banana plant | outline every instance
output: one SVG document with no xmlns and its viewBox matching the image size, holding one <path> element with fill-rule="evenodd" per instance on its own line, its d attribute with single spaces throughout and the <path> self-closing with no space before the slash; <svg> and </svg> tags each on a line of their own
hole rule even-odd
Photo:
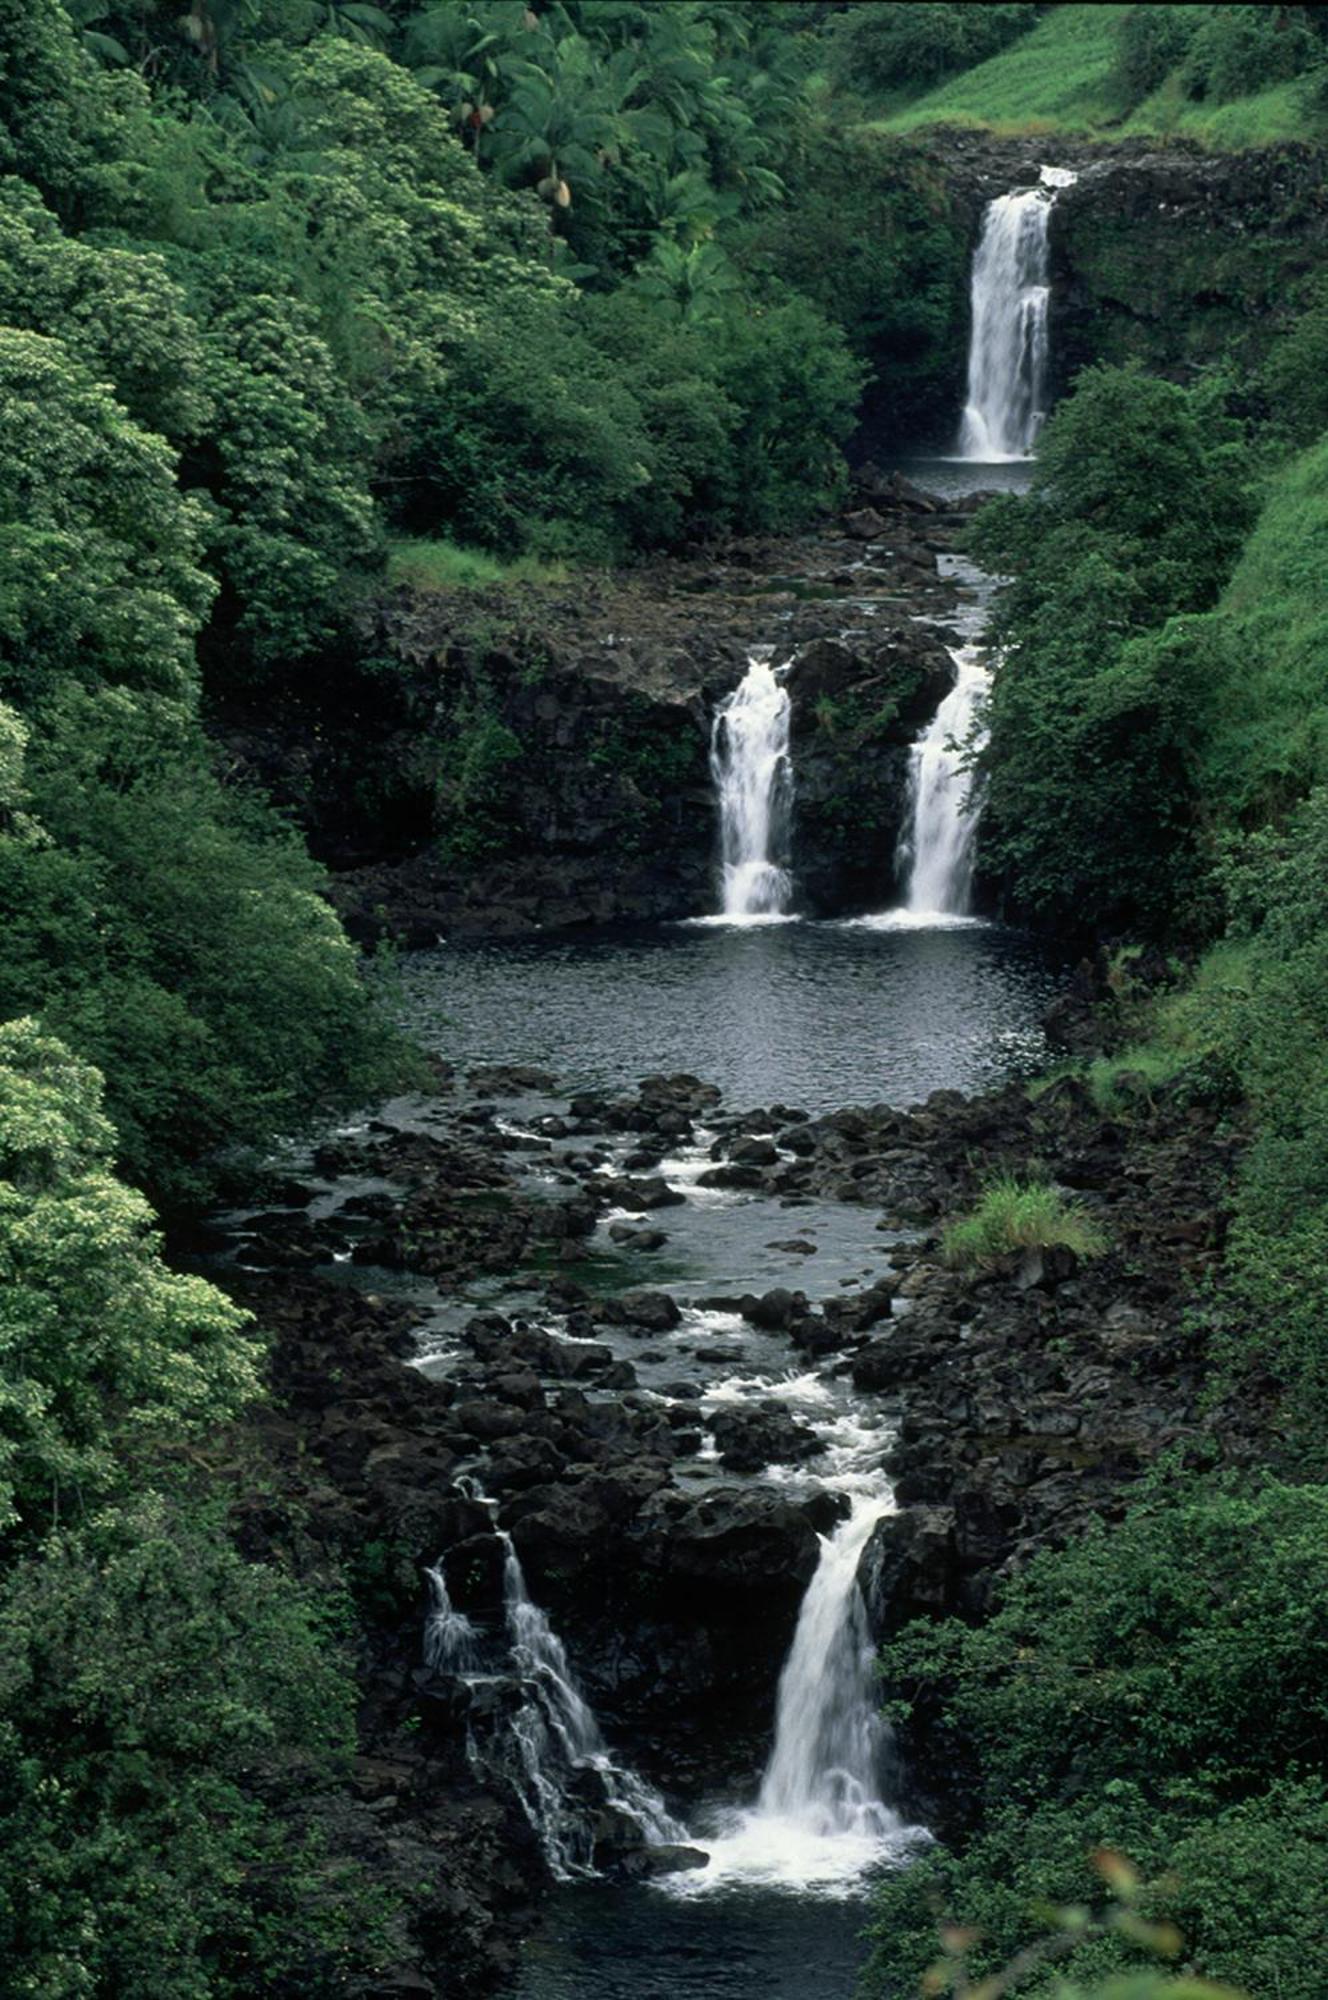
<svg viewBox="0 0 1328 2000">
<path fill-rule="evenodd" d="M 364 0 L 316 0 L 315 15 L 319 27 L 356 43 L 380 48 L 386 45 L 393 31 L 393 20 L 383 9 Z"/>
<path fill-rule="evenodd" d="M 447 107 L 453 121 L 471 145 L 476 161 L 480 160 L 482 139 L 506 96 L 512 77 L 522 71 L 522 45 L 539 30 L 539 22 L 523 0 L 491 0 L 483 7 L 458 0 L 439 0 L 410 22 L 403 42 L 403 59 L 421 83 L 434 90 Z"/>
<path fill-rule="evenodd" d="M 672 307 L 686 324 L 696 324 L 718 315 L 740 283 L 730 259 L 715 242 L 702 242 L 686 247 L 666 237 L 659 240 L 640 272 L 639 285 L 646 294 Z"/>
</svg>

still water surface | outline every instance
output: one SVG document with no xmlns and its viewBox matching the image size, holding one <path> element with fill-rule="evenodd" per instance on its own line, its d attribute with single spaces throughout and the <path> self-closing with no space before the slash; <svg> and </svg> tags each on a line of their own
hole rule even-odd
<svg viewBox="0 0 1328 2000">
<path fill-rule="evenodd" d="M 407 1026 L 440 1055 L 461 1063 L 520 1062 L 545 1066 L 571 1087 L 627 1087 L 651 1072 L 689 1071 L 719 1085 L 731 1110 L 783 1103 L 815 1114 L 852 1103 L 914 1104 L 938 1087 L 978 1091 L 1036 1066 L 1044 1051 L 1038 1020 L 1055 980 L 1031 942 L 997 927 L 893 928 L 864 923 L 682 924 L 644 931 L 504 943 L 455 943 L 410 955 L 401 973 Z"/>
</svg>

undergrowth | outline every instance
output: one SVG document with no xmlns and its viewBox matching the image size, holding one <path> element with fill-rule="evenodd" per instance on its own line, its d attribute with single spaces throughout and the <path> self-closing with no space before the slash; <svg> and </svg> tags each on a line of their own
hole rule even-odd
<svg viewBox="0 0 1328 2000">
<path fill-rule="evenodd" d="M 464 546 L 449 539 L 399 539 L 391 545 L 388 561 L 388 583 L 428 590 L 466 590 L 507 583 L 560 583 L 569 575 L 568 564 L 524 556 L 507 561 L 484 550 Z"/>
</svg>

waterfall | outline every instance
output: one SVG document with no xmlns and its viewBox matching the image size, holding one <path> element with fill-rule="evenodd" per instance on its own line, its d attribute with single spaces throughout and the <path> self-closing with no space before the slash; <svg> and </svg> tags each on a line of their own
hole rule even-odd
<svg viewBox="0 0 1328 2000">
<path fill-rule="evenodd" d="M 749 655 L 748 671 L 739 686 L 719 703 L 713 723 L 710 758 L 719 804 L 723 877 L 723 916 L 728 919 L 774 918 L 786 913 L 793 889 L 786 863 L 792 803 L 792 771 L 789 753 L 790 700 L 779 671 L 770 665 L 772 648 L 758 648 Z"/>
<path fill-rule="evenodd" d="M 911 749 L 907 828 L 901 847 L 901 861 L 908 862 L 906 901 L 899 919 L 920 922 L 940 916 L 963 916 L 969 909 L 980 801 L 966 757 L 979 705 L 991 684 L 983 649 L 975 644 L 950 649 L 956 672 L 955 684 Z"/>
<path fill-rule="evenodd" d="M 995 198 L 986 209 L 971 276 L 971 326 L 966 403 L 960 428 L 959 451 L 962 458 L 988 462 L 1028 457 L 1045 413 L 1049 290 L 1049 218 L 1056 193 L 1077 178 L 1071 171 L 1043 166 L 1038 186 Z"/>
<path fill-rule="evenodd" d="M 710 1858 L 705 1869 L 678 1878 L 669 1885 L 677 1894 L 693 1895 L 740 1881 L 800 1891 L 813 1887 L 826 1894 L 852 1893 L 868 1869 L 900 1857 L 927 1837 L 922 1829 L 908 1826 L 882 1797 L 889 1741 L 874 1680 L 874 1650 L 857 1569 L 874 1526 L 894 1505 L 888 1483 L 876 1473 L 853 1483 L 850 1512 L 833 1534 L 822 1538 L 820 1558 L 801 1605 L 794 1636 L 779 1682 L 774 1743 L 754 1808 L 722 1814 L 717 1838 L 704 1837 Z"/>
<path fill-rule="evenodd" d="M 874 1651 L 857 1571 L 869 1534 L 892 1503 L 888 1495 L 860 1495 L 847 1519 L 832 1536 L 823 1539 L 820 1562 L 803 1599 L 795 1635 L 779 1684 L 775 1742 L 759 1794 L 758 1816 L 800 1829 L 818 1841 L 844 1836 L 876 1842 L 898 1828 L 899 1820 L 879 1797 L 886 1736 L 873 1684 Z"/>
<path fill-rule="evenodd" d="M 426 1571 L 431 1601 L 424 1634 L 424 1653 L 426 1665 L 431 1671 L 463 1674 L 474 1670 L 477 1664 L 477 1631 L 471 1620 L 452 1606 L 441 1563 Z"/>
<path fill-rule="evenodd" d="M 630 1830 L 633 1845 L 659 1846 L 686 1843 L 687 1830 L 669 1816 L 659 1795 L 639 1775 L 613 1762 L 594 1714 L 577 1687 L 563 1646 L 543 1612 L 531 1601 L 511 1537 L 499 1531 L 504 1550 L 504 1605 L 513 1658 L 525 1696 L 511 1723 L 520 1765 L 514 1779 L 522 1804 L 540 1840 L 553 1875 L 560 1880 L 595 1874 L 596 1820 L 607 1816 L 611 1835 L 614 1816 Z"/>
<path fill-rule="evenodd" d="M 668 1815 L 662 1799 L 639 1775 L 613 1760 L 594 1714 L 577 1685 L 564 1647 L 543 1611 L 532 1602 L 511 1536 L 494 1527 L 503 1552 L 504 1635 L 511 1668 L 506 1676 L 481 1670 L 481 1635 L 471 1620 L 452 1606 L 441 1563 L 426 1572 L 431 1596 L 424 1632 L 424 1660 L 431 1671 L 456 1676 L 478 1696 L 478 1725 L 467 1736 L 467 1756 L 478 1771 L 504 1778 L 510 1784 L 541 1844 L 552 1874 L 560 1881 L 595 1876 L 599 1860 L 645 1848 L 687 1843 L 687 1830 Z"/>
</svg>

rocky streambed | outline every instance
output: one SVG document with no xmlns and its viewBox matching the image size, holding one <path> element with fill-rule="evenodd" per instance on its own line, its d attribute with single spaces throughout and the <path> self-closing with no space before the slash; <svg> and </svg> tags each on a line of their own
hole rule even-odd
<svg viewBox="0 0 1328 2000">
<path fill-rule="evenodd" d="M 876 1635 L 916 1615 L 981 1615 L 1007 1567 L 1116 1507 L 1162 1449 L 1202 1450 L 1214 1426 L 1238 1450 L 1240 1412 L 1201 1413 L 1199 1359 L 1184 1311 L 1192 1282 L 1221 1254 L 1223 1192 L 1235 1141 L 1204 1110 L 1165 1100 L 1107 1119 L 1071 1080 L 1032 1096 L 1017 1082 L 975 1099 L 942 1090 L 918 1106 L 735 1109 L 694 1075 L 654 1075 L 631 1089 L 566 1089 L 545 1072 L 507 1068 L 438 1075 L 438 1092 L 328 1141 L 257 1212 L 228 1219 L 220 1246 L 234 1288 L 274 1333 L 275 1406 L 259 1419 L 272 1488 L 240 1509 L 253 1547 L 290 1541 L 348 1566 L 361 1610 L 364 1720 L 353 1798 L 328 1805 L 338 1841 L 413 1895 L 415 1922 L 387 1991 L 469 1995 L 500 1987 L 552 1881 L 547 1852 L 497 1751 L 521 1690 L 503 1635 L 510 1554 L 558 1639 L 615 1760 L 653 1790 L 681 1828 L 728 1826 L 751 1801 L 770 1749 L 780 1674 L 824 1546 L 876 1478 L 894 1493 L 865 1541 L 858 1574 Z M 971 1203 L 983 1177 L 1004 1167 L 1040 1171 L 1097 1211 L 1110 1248 L 1084 1266 L 1065 1252 L 1019 1258 L 975 1278 L 944 1267 L 937 1227 Z M 963 1778 L 925 1727 L 906 1743 L 890 1789 L 900 1824 L 962 1820 Z M 581 1803 L 593 1867 L 618 1881 L 700 1862 L 697 1854 L 642 1840 L 589 1782 Z M 726 1216 L 781 1282 L 714 1290 L 714 1218 Z M 450 1612 L 472 1628 L 484 1673 L 425 1643 L 434 1566 Z"/>
</svg>

